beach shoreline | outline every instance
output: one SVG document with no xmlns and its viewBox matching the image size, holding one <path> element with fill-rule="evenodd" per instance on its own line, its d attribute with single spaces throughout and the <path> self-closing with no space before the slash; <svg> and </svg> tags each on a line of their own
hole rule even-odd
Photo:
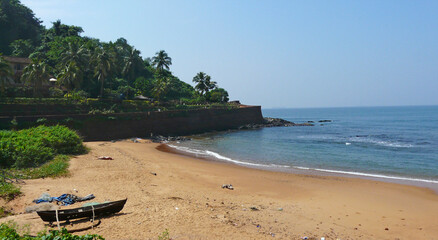
<svg viewBox="0 0 438 240">
<path fill-rule="evenodd" d="M 235 162 L 225 161 L 212 157 L 208 157 L 186 151 L 184 151 L 174 147 L 168 143 L 163 143 L 157 147 L 157 150 L 165 152 L 199 159 L 209 161 L 216 161 L 228 164 L 257 169 L 276 172 L 281 172 L 293 174 L 318 176 L 333 177 L 338 177 L 353 178 L 399 184 L 431 189 L 438 194 L 438 182 L 432 181 L 426 181 L 422 179 L 406 178 L 366 173 L 356 172 L 349 172 L 334 170 L 321 169 L 315 170 L 316 169 L 298 167 L 282 166 L 267 166 L 239 161 L 235 159 Z"/>
<path fill-rule="evenodd" d="M 325 176 L 302 175 L 254 169 L 226 163 L 201 160 L 191 157 L 167 153 L 156 149 L 161 145 L 142 139 L 138 144 L 128 140 L 113 142 L 88 142 L 84 144 L 92 150 L 87 154 L 73 157 L 70 163 L 70 176 L 66 178 L 28 180 L 22 187 L 24 195 L 6 204 L 16 213 L 20 213 L 45 191 L 56 197 L 64 193 L 73 193 L 80 196 L 92 193 L 97 197 L 93 201 L 129 199 L 121 213 L 103 219 L 100 227 L 80 233 L 93 233 L 102 235 L 107 239 L 155 239 L 168 228 L 171 239 L 301 239 L 306 236 L 310 238 L 341 239 L 434 239 L 438 234 L 438 195 L 431 190 L 417 187 L 362 179 Z M 35 213 L 20 214 L 0 219 L 0 222 L 14 221 L 21 225 L 28 225 L 32 234 L 41 231 L 46 227 Z M 90 225 L 85 222 L 76 224 L 67 228 L 77 228 Z M 114 160 L 97 160 L 97 156 L 111 156 Z M 233 184 L 234 190 L 223 189 L 222 184 Z M 80 207 L 76 204 L 67 208 Z"/>
</svg>

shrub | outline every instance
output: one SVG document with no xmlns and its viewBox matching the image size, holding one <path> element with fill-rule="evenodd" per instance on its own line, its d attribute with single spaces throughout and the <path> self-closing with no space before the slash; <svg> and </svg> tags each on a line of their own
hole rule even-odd
<svg viewBox="0 0 438 240">
<path fill-rule="evenodd" d="M 52 87 L 52 88 L 49 89 L 49 93 L 50 97 L 58 98 L 62 98 L 64 95 L 63 89 L 62 91 L 61 89 Z"/>
<path fill-rule="evenodd" d="M 98 235 L 94 234 L 91 235 L 89 234 L 82 236 L 73 235 L 67 232 L 67 229 L 64 228 L 60 231 L 55 230 L 48 233 L 43 232 L 38 234 L 38 236 L 34 237 L 23 235 L 25 236 L 21 236 L 17 232 L 16 228 L 17 228 L 16 224 L 10 222 L 8 223 L 4 223 L 0 224 L 0 239 L 17 240 L 55 240 L 104 240 L 104 238 Z"/>
<path fill-rule="evenodd" d="M 85 148 L 82 144 L 81 138 L 73 131 L 64 126 L 46 126 L 43 125 L 33 128 L 17 131 L 0 131 L 0 166 L 21 168 L 38 166 L 52 159 L 57 154 L 79 154 L 85 152 Z"/>
<path fill-rule="evenodd" d="M 6 201 L 9 201 L 13 199 L 17 196 L 21 194 L 20 188 L 10 183 L 2 182 L 0 184 L 0 198 L 6 199 Z M 2 238 L 0 237 L 0 239 L 4 239 Z"/>
</svg>

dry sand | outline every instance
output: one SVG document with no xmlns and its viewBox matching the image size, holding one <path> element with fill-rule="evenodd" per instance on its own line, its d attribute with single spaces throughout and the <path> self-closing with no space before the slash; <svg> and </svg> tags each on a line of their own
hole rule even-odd
<svg viewBox="0 0 438 240">
<path fill-rule="evenodd" d="M 26 206 L 32 205 L 32 201 L 46 191 L 53 196 L 58 196 L 64 193 L 73 193 L 82 197 L 92 192 L 96 197 L 95 201 L 116 200 L 129 198 L 125 207 L 119 214 L 102 219 L 101 226 L 81 233 L 97 233 L 108 239 L 156 239 L 167 228 L 172 239 L 301 239 L 305 236 L 309 237 L 331 239 L 438 239 L 438 195 L 431 190 L 410 186 L 352 178 L 309 176 L 250 169 L 234 165 L 201 160 L 159 151 L 155 148 L 160 145 L 145 141 L 140 143 L 123 141 L 114 143 L 108 142 L 90 142 L 85 144 L 93 150 L 88 154 L 72 158 L 70 168 L 71 176 L 66 178 L 29 180 L 22 186 L 23 196 L 6 205 L 16 212 L 23 212 Z M 2 222 L 13 220 L 21 225 L 29 224 L 32 234 L 47 227 L 35 213 L 11 216 L 0 220 Z M 89 221 L 68 226 L 71 229 L 89 226 Z M 221 184 L 233 184 L 234 190 L 221 189 Z M 112 156 L 114 160 L 96 160 L 101 155 Z M 82 206 L 79 202 L 69 208 Z M 251 210 L 252 206 L 258 210 Z"/>
</svg>

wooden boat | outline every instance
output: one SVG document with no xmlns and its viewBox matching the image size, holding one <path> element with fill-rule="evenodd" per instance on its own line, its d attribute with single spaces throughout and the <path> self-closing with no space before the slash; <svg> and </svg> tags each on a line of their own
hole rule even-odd
<svg viewBox="0 0 438 240">
<path fill-rule="evenodd" d="M 127 199 L 122 200 L 105 203 L 89 206 L 71 209 L 59 210 L 57 212 L 59 221 L 68 221 L 72 219 L 89 218 L 93 218 L 93 210 L 95 217 L 100 216 L 116 213 L 122 210 L 127 200 Z M 52 223 L 57 221 L 56 210 L 49 211 L 36 211 L 43 221 Z"/>
</svg>

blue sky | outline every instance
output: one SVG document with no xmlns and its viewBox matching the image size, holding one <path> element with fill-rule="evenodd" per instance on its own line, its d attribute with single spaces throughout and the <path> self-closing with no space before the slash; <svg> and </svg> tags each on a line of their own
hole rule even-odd
<svg viewBox="0 0 438 240">
<path fill-rule="evenodd" d="M 246 104 L 261 105 L 265 108 L 280 107 L 328 107 L 361 106 L 426 105 L 438 105 L 438 1 L 372 1 L 305 1 L 219 0 L 215 1 L 187 0 L 159 0 L 155 1 L 135 0 L 22 0 L 46 26 L 51 26 L 51 22 L 61 19 L 63 23 L 83 27 L 85 35 L 108 41 L 123 37 L 142 52 L 142 57 L 151 57 L 162 48 L 174 59 L 170 70 L 183 81 L 190 83 L 197 72 L 204 71 L 228 91 L 232 100 L 237 99 Z"/>
</svg>

